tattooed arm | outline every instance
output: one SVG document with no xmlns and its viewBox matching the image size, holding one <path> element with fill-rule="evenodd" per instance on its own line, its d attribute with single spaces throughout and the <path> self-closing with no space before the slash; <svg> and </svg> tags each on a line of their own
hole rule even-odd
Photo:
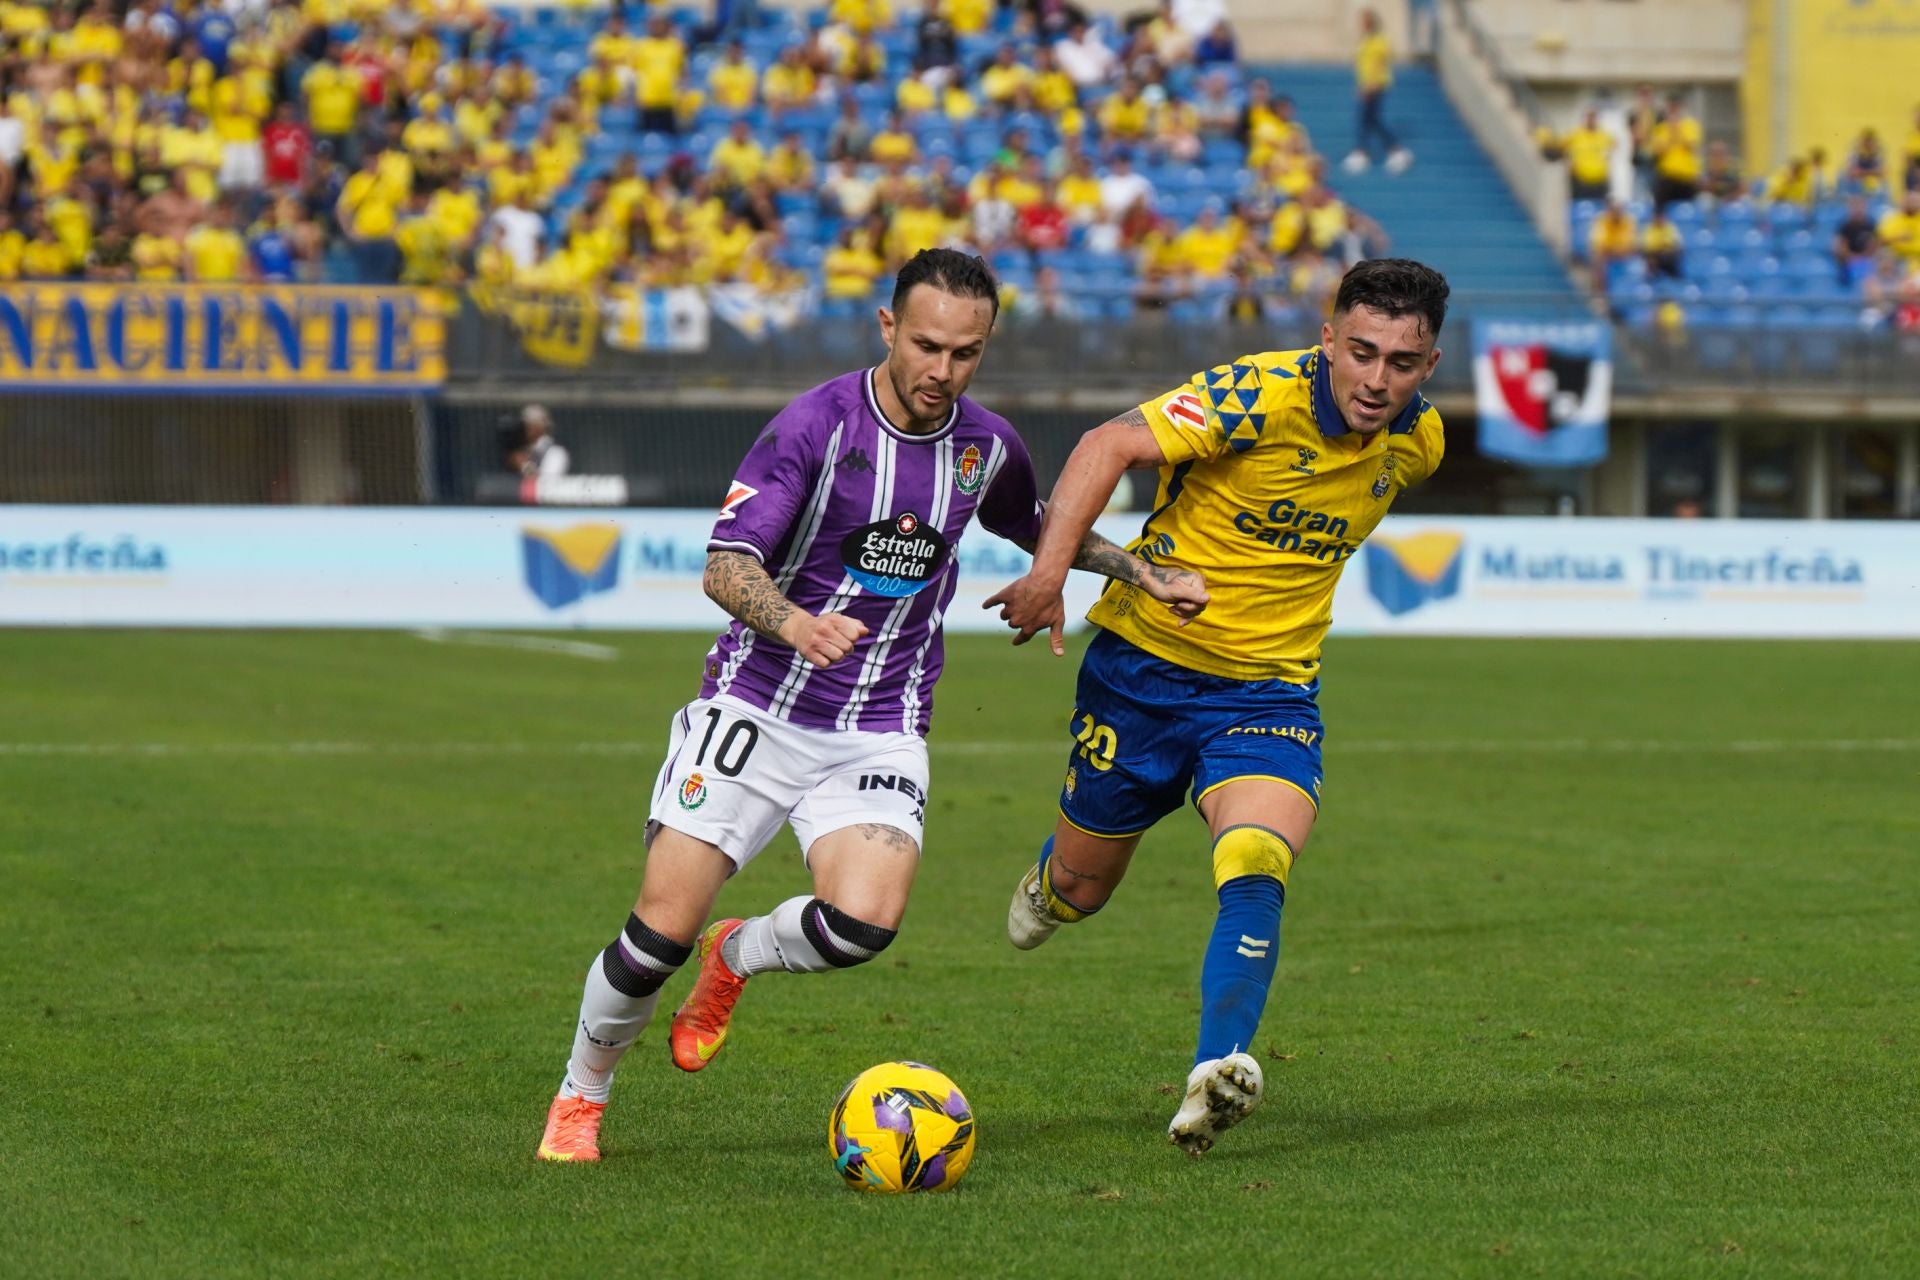
<svg viewBox="0 0 1920 1280">
<path fill-rule="evenodd" d="M 1063 655 L 1064 605 L 1061 594 L 1069 567 L 1081 567 L 1142 588 L 1188 621 L 1204 609 L 1208 597 L 1199 574 L 1149 565 L 1091 531 L 1095 519 L 1108 503 L 1123 473 L 1129 469 L 1165 466 L 1166 459 L 1141 410 L 1134 407 L 1083 436 L 1066 463 L 1049 502 L 1029 573 L 989 599 L 985 607 L 1001 606 L 1001 618 L 1019 633 L 1013 643 L 1020 644 L 1046 629 L 1055 655 Z"/>
<path fill-rule="evenodd" d="M 868 630 L 864 623 L 840 613 L 813 616 L 785 598 L 759 561 L 747 553 L 719 550 L 709 553 L 702 585 L 707 596 L 756 633 L 795 649 L 812 665 L 825 668 L 847 654 Z"/>
</svg>

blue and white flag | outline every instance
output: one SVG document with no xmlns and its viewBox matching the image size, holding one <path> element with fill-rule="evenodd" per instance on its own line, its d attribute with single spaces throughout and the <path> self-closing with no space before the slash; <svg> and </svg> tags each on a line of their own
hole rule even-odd
<svg viewBox="0 0 1920 1280">
<path fill-rule="evenodd" d="M 1479 449 L 1483 455 L 1532 466 L 1586 466 L 1605 459 L 1608 448 L 1608 422 L 1612 384 L 1611 329 L 1597 320 L 1560 323 L 1490 320 L 1474 323 L 1474 375 L 1479 425 Z"/>
</svg>

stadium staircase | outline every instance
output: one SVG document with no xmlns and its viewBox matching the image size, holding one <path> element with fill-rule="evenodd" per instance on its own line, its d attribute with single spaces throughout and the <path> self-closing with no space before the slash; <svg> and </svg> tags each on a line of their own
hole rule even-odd
<svg viewBox="0 0 1920 1280">
<path fill-rule="evenodd" d="M 1291 96 L 1317 150 L 1328 159 L 1330 184 L 1343 200 L 1377 220 L 1390 238 L 1392 254 L 1422 260 L 1442 271 L 1462 301 L 1514 314 L 1562 316 L 1583 313 L 1585 306 L 1563 266 L 1539 235 L 1504 179 L 1445 96 L 1436 74 L 1426 66 L 1399 67 L 1384 110 L 1387 124 L 1416 155 L 1412 168 L 1395 177 L 1376 164 L 1357 176 L 1340 168 L 1356 134 L 1353 76 L 1349 67 L 1285 65 L 1263 69 L 1279 92 Z"/>
</svg>

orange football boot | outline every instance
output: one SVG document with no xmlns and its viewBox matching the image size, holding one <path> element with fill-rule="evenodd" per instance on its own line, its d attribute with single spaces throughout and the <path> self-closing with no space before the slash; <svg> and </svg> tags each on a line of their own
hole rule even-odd
<svg viewBox="0 0 1920 1280">
<path fill-rule="evenodd" d="M 601 1159 L 596 1137 L 607 1104 L 593 1102 L 581 1097 L 562 1096 L 556 1096 L 550 1108 L 545 1131 L 537 1153 L 539 1159 L 558 1162 L 593 1162 Z"/>
<path fill-rule="evenodd" d="M 747 980 L 734 974 L 722 959 L 722 948 L 727 938 L 745 922 L 738 918 L 716 921 L 703 932 L 698 943 L 700 970 L 693 988 L 671 1020 L 669 1039 L 673 1061 L 683 1071 L 694 1072 L 704 1069 L 724 1046 L 732 1012 Z"/>
</svg>

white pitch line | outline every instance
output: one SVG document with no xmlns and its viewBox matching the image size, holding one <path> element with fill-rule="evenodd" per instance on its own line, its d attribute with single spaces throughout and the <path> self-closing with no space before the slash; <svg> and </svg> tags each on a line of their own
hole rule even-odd
<svg viewBox="0 0 1920 1280">
<path fill-rule="evenodd" d="M 467 741 L 371 742 L 314 740 L 273 742 L 134 742 L 108 743 L 0 742 L 0 756 L 125 757 L 257 756 L 465 756 L 469 757 L 546 755 L 617 756 L 661 754 L 665 747 L 658 741 L 579 741 L 575 742 Z M 1920 738 L 1865 738 L 1861 739 L 1772 739 L 1709 741 L 1609 739 L 1417 740 L 1359 739 L 1333 742 L 1332 753 L 1385 753 L 1415 755 L 1530 753 L 1579 754 L 1756 754 L 1806 752 L 1920 752 Z M 1057 754 L 1071 745 L 1064 740 L 928 742 L 935 753 L 956 755 Z"/>
<path fill-rule="evenodd" d="M 598 661 L 612 661 L 618 658 L 620 651 L 614 647 L 583 641 L 477 631 L 425 628 L 411 632 L 417 638 L 431 643 L 512 649 L 522 651 L 574 657 Z"/>
</svg>

